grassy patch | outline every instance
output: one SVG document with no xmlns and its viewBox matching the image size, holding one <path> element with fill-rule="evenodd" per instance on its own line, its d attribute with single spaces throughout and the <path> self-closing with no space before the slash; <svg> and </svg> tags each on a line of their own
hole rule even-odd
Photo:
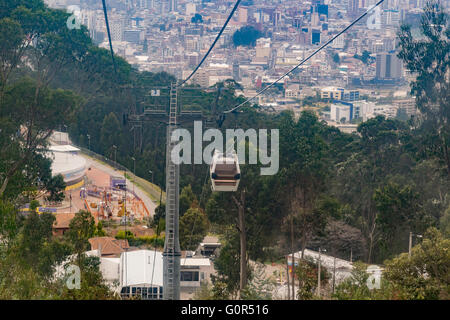
<svg viewBox="0 0 450 320">
<path fill-rule="evenodd" d="M 134 175 L 130 172 L 125 173 L 125 177 L 137 186 L 148 195 L 151 200 L 156 203 L 159 203 L 160 195 L 161 190 L 160 187 L 144 179 Z M 117 170 L 107 163 L 97 158 L 88 155 L 84 153 L 82 154 L 90 159 L 110 168 L 123 173 L 123 171 Z M 162 201 L 165 202 L 166 196 L 164 190 L 162 196 Z"/>
<path fill-rule="evenodd" d="M 161 190 L 159 186 L 155 185 L 144 179 L 137 176 L 135 176 L 131 173 L 126 173 L 125 175 L 128 180 L 129 180 L 136 185 L 148 195 L 154 203 L 159 203 L 160 194 Z M 162 201 L 165 202 L 165 192 L 163 192 L 162 197 Z"/>
</svg>

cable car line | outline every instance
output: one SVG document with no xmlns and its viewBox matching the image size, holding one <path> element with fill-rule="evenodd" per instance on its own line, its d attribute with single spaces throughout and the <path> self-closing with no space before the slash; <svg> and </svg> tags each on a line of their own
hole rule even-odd
<svg viewBox="0 0 450 320">
<path fill-rule="evenodd" d="M 212 44 L 207 52 L 195 69 L 193 71 L 178 87 L 182 86 L 184 84 L 195 74 L 206 59 L 210 53 L 221 36 L 238 7 L 241 1 L 242 0 L 237 0 L 237 1 L 234 7 L 226 21 L 219 33 Z"/>
<path fill-rule="evenodd" d="M 259 92 L 254 96 L 239 104 L 233 108 L 229 110 L 223 112 L 223 114 L 226 114 L 234 112 L 245 104 L 251 101 L 263 93 L 270 88 L 283 79 L 289 74 L 294 71 L 323 49 L 331 43 L 338 37 L 344 33 L 363 18 L 370 12 L 384 2 L 384 0 L 379 0 L 375 5 L 370 8 L 363 14 L 355 20 L 349 25 L 325 43 L 319 48 L 315 51 L 293 68 L 289 71 L 267 86 Z"/>
<path fill-rule="evenodd" d="M 112 44 L 110 29 L 108 19 L 106 5 L 105 0 L 102 0 L 103 9 L 105 18 L 105 20 L 107 31 L 109 42 L 112 60 L 115 74 L 117 74 L 116 61 L 115 61 L 113 49 Z"/>
</svg>

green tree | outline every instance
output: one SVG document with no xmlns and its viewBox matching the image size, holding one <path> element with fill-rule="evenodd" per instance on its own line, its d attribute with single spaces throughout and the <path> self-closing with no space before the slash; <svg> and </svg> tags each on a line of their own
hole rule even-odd
<svg viewBox="0 0 450 320">
<path fill-rule="evenodd" d="M 338 53 L 335 53 L 333 56 L 333 61 L 337 64 L 341 63 L 340 62 L 340 58 Z"/>
<path fill-rule="evenodd" d="M 36 177 L 47 174 L 47 171 L 41 171 L 44 157 L 38 153 L 48 144 L 48 138 L 56 127 L 67 120 L 76 104 L 76 98 L 71 92 L 57 89 L 40 88 L 34 80 L 27 78 L 6 87 L 4 102 L 0 106 L 0 121 L 5 124 L 5 133 L 0 140 L 0 148 L 1 152 L 0 159 L 0 167 L 4 173 L 0 178 L 0 195 L 4 194 L 9 183 L 16 180 L 28 180 L 35 184 L 39 181 Z M 7 192 L 9 196 L 16 196 L 23 190 L 19 190 L 12 194 Z M 41 180 L 48 179 L 43 176 Z M 22 132 L 19 136 L 16 132 Z"/>
<path fill-rule="evenodd" d="M 214 261 L 214 267 L 217 272 L 217 276 L 212 275 L 211 279 L 214 285 L 216 297 L 221 297 L 228 300 L 230 296 L 236 296 L 239 289 L 240 281 L 240 261 L 239 238 L 237 231 L 232 227 L 228 227 L 221 239 L 222 247 L 221 245 L 219 256 Z"/>
<path fill-rule="evenodd" d="M 440 229 L 444 236 L 448 238 L 450 238 L 450 205 L 446 210 L 444 214 L 440 219 Z"/>
<path fill-rule="evenodd" d="M 36 266 L 39 264 L 40 252 L 45 243 L 50 242 L 52 237 L 52 228 L 53 224 L 56 219 L 52 213 L 46 213 L 38 214 L 35 212 L 30 212 L 24 222 L 19 247 L 19 256 L 30 266 Z"/>
<path fill-rule="evenodd" d="M 65 198 L 64 191 L 66 187 L 66 185 L 64 181 L 63 176 L 59 174 L 59 175 L 52 177 L 47 185 L 47 190 L 50 194 L 47 198 L 48 201 L 56 202 L 60 202 Z"/>
<path fill-rule="evenodd" d="M 364 64 L 368 64 L 372 61 L 372 57 L 370 56 L 370 52 L 369 52 L 366 50 L 364 50 L 361 56 L 360 56 L 356 54 L 355 53 L 354 58 L 361 60 Z"/>
<path fill-rule="evenodd" d="M 422 115 L 419 120 L 423 134 L 423 150 L 429 155 L 438 157 L 446 167 L 447 175 L 450 176 L 450 153 L 449 149 L 450 131 L 450 82 L 448 75 L 450 68 L 450 58 L 448 54 L 450 50 L 450 31 L 448 23 L 448 15 L 438 0 L 431 0 L 426 2 L 420 28 L 421 34 L 420 38 L 415 38 L 412 34 L 410 26 L 402 25 L 398 34 L 400 51 L 398 55 L 403 61 L 408 69 L 416 75 L 415 80 L 411 82 L 411 93 L 416 96 L 416 104 Z"/>
<path fill-rule="evenodd" d="M 22 265 L 25 269 L 30 268 L 40 277 L 46 278 L 52 276 L 55 267 L 70 255 L 70 249 L 68 245 L 52 238 L 52 229 L 55 218 L 53 214 L 49 213 L 38 214 L 31 211 L 25 220 L 19 236 L 17 247 L 12 249 L 12 256 L 16 256 L 19 258 L 18 263 Z"/>
<path fill-rule="evenodd" d="M 355 262 L 353 265 L 353 269 L 349 278 L 345 280 L 337 286 L 334 296 L 336 298 L 339 300 L 351 300 L 355 299 L 357 300 L 368 299 L 370 296 L 370 291 L 367 286 L 367 282 L 369 275 L 366 270 L 367 270 L 367 265 L 361 262 Z"/>
<path fill-rule="evenodd" d="M 119 298 L 109 287 L 106 283 L 99 268 L 100 264 L 100 259 L 94 255 L 89 257 L 85 257 L 78 262 L 78 266 L 80 267 L 81 276 L 80 283 L 80 289 L 69 289 L 64 285 L 60 293 L 60 299 L 69 300 L 110 300 Z M 61 282 L 65 283 L 67 279 L 63 278 Z"/>
<path fill-rule="evenodd" d="M 10 202 L 0 199 L 0 237 L 5 240 L 3 245 L 8 246 L 10 242 L 14 239 L 18 232 L 19 226 L 17 215 L 17 211 L 14 205 Z"/>
<path fill-rule="evenodd" d="M 289 204 L 288 213 L 285 217 L 285 225 L 292 253 L 294 249 L 294 228 L 300 239 L 302 253 L 313 235 L 322 231 L 326 225 L 326 213 L 322 210 L 316 210 L 320 196 L 326 189 L 326 183 L 330 172 L 329 147 L 323 136 L 323 126 L 318 120 L 316 115 L 310 112 L 303 112 L 296 124 L 292 118 L 286 118 L 282 123 L 282 131 L 280 137 L 280 146 L 285 154 L 279 161 L 284 163 L 281 173 L 282 178 L 287 188 L 284 197 Z"/>
<path fill-rule="evenodd" d="M 120 132 L 121 127 L 119 122 L 116 116 L 113 112 L 110 112 L 103 120 L 101 128 L 101 133 L 100 142 L 103 147 L 103 151 L 111 158 L 114 159 L 115 155 L 114 152 L 116 152 L 113 147 L 113 145 L 119 146 L 121 145 Z"/>
<path fill-rule="evenodd" d="M 190 208 L 180 219 L 180 245 L 183 250 L 195 250 L 206 235 L 208 230 L 209 225 L 207 217 L 205 213 L 201 209 L 197 208 Z"/>
<path fill-rule="evenodd" d="M 50 89 L 50 84 L 65 66 L 72 64 L 83 57 L 90 42 L 89 35 L 86 28 L 71 30 L 67 28 L 66 23 L 69 14 L 61 10 L 55 10 L 47 8 L 42 1 L 1 1 L 0 6 L 0 27 L 2 36 L 0 54 L 0 121 L 2 128 L 0 143 L 0 170 L 5 173 L 0 177 L 0 196 L 4 195 L 11 180 L 20 179 L 19 175 L 26 176 L 21 178 L 27 180 L 27 171 L 33 171 L 35 164 L 33 160 L 42 148 L 46 146 L 47 139 L 56 127 L 68 121 L 76 104 L 75 97 L 71 92 L 58 89 Z M 15 197 L 23 190 L 18 190 L 15 194 L 8 193 L 8 197 Z M 23 76 L 28 74 L 29 78 Z"/>
<path fill-rule="evenodd" d="M 194 193 L 193 193 L 191 185 L 188 185 L 183 188 L 180 194 L 179 201 L 179 208 L 180 216 L 183 216 L 185 212 L 189 209 L 194 202 L 194 201 L 197 202 L 197 199 Z"/>
<path fill-rule="evenodd" d="M 419 195 L 409 186 L 402 187 L 395 183 L 389 182 L 387 185 L 376 189 L 374 193 L 374 199 L 376 207 L 379 212 L 377 217 L 377 221 L 384 235 L 383 239 L 385 243 L 386 247 L 394 247 L 394 239 L 403 240 L 399 236 L 400 232 L 411 231 L 415 233 L 423 233 L 432 222 L 430 218 L 426 216 L 421 208 L 419 201 Z"/>
<path fill-rule="evenodd" d="M 95 234 L 96 236 L 101 237 L 106 236 L 106 232 L 103 228 L 103 224 L 102 221 L 99 221 L 96 227 Z"/>
<path fill-rule="evenodd" d="M 265 265 L 261 264 L 256 264 L 253 270 L 253 275 L 251 280 L 242 292 L 240 298 L 244 300 L 272 300 L 272 295 L 277 285 L 275 279 L 271 278 L 267 278 L 265 271 Z"/>
<path fill-rule="evenodd" d="M 91 214 L 87 211 L 80 210 L 71 221 L 69 225 L 69 229 L 66 234 L 68 239 L 72 245 L 79 259 L 81 259 L 83 252 L 89 250 L 90 246 L 88 239 L 94 237 L 96 228 L 95 221 Z"/>
<path fill-rule="evenodd" d="M 256 40 L 261 37 L 262 37 L 262 33 L 258 30 L 252 26 L 245 26 L 237 30 L 233 35 L 233 42 L 234 46 L 238 47 L 239 46 L 248 46 L 252 47 L 256 46 Z"/>
<path fill-rule="evenodd" d="M 156 207 L 155 210 L 155 215 L 154 215 L 152 224 L 153 226 L 154 227 L 159 225 L 161 219 L 164 219 L 165 215 L 165 203 L 162 203 Z M 164 227 L 163 229 L 160 230 L 164 230 Z"/>
<path fill-rule="evenodd" d="M 194 23 L 203 23 L 203 19 L 202 15 L 201 15 L 197 13 L 191 18 L 191 22 Z"/>
<path fill-rule="evenodd" d="M 297 297 L 301 300 L 308 300 L 313 299 L 314 295 L 314 290 L 317 290 L 318 276 L 318 267 L 313 261 L 306 259 L 302 259 L 298 261 L 298 265 L 295 269 L 295 273 L 299 279 L 299 289 L 297 293 Z M 321 286 L 326 285 L 330 277 L 326 269 L 321 267 Z"/>
<path fill-rule="evenodd" d="M 389 175 L 397 174 L 410 175 L 410 167 L 414 162 L 405 151 L 405 142 L 410 133 L 405 124 L 399 121 L 387 119 L 381 116 L 376 117 L 358 125 L 358 131 L 361 135 L 361 139 L 354 142 L 350 155 L 337 165 L 337 177 L 336 182 L 333 186 L 333 191 L 341 202 L 350 204 L 352 210 L 355 214 L 348 219 L 349 224 L 361 230 L 366 241 L 366 261 L 371 264 L 373 260 L 382 261 L 382 257 L 379 253 L 379 244 L 382 239 L 382 234 L 378 219 L 379 211 L 376 207 L 376 203 L 373 196 L 376 189 L 384 185 Z M 400 159 L 407 161 L 407 166 Z"/>
<path fill-rule="evenodd" d="M 450 271 L 450 240 L 444 238 L 440 232 L 435 228 L 430 228 L 424 235 L 423 241 L 412 249 L 411 259 L 406 252 L 393 259 L 385 262 L 386 265 L 384 275 L 393 285 L 399 292 L 399 297 L 403 299 L 441 299 L 448 300 L 450 296 L 450 281 L 449 277 Z"/>
</svg>

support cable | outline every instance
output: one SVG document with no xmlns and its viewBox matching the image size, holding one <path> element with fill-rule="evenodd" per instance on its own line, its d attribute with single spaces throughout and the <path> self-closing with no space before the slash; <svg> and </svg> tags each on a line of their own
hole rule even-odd
<svg viewBox="0 0 450 320">
<path fill-rule="evenodd" d="M 234 7 L 226 21 L 219 33 L 212 44 L 207 52 L 200 62 L 194 70 L 178 87 L 182 86 L 183 85 L 195 74 L 206 59 L 214 47 L 221 36 L 238 7 L 241 1 L 242 0 L 237 0 L 237 1 Z"/>
<path fill-rule="evenodd" d="M 112 44 L 110 29 L 108 19 L 106 5 L 105 0 L 102 0 L 104 14 L 107 31 L 109 42 L 111 54 L 115 74 L 117 74 L 116 62 L 115 61 L 113 49 Z"/>
</svg>

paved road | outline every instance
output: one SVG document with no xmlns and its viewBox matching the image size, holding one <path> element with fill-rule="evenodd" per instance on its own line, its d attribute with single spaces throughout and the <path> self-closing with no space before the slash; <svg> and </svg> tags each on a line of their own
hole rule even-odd
<svg viewBox="0 0 450 320">
<path fill-rule="evenodd" d="M 87 163 L 86 162 L 87 167 L 93 167 L 98 169 L 108 174 L 113 176 L 122 175 L 122 171 L 117 171 L 113 168 L 108 165 L 100 163 L 101 162 L 96 161 L 89 157 L 81 153 L 79 154 L 86 159 Z M 148 195 L 141 189 L 136 185 L 134 185 L 134 192 L 142 199 L 150 214 L 153 217 L 156 208 L 158 204 L 152 201 Z M 133 183 L 127 178 L 127 186 L 129 190 L 133 190 Z"/>
</svg>

